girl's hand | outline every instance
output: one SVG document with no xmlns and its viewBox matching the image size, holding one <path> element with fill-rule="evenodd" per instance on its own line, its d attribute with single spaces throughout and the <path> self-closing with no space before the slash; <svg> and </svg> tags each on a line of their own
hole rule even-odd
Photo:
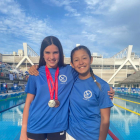
<svg viewBox="0 0 140 140">
<path fill-rule="evenodd" d="M 38 76 L 39 74 L 38 70 L 37 72 L 38 65 L 35 65 L 31 66 L 29 70 L 29 74 L 32 75 Z"/>
<path fill-rule="evenodd" d="M 111 100 L 113 100 L 115 93 L 115 91 L 111 88 L 113 87 L 110 87 L 110 91 L 108 91 L 108 95 L 110 96 Z"/>
<path fill-rule="evenodd" d="M 27 133 L 27 132 L 22 130 L 21 132 L 20 139 L 21 140 L 28 140 Z"/>
</svg>

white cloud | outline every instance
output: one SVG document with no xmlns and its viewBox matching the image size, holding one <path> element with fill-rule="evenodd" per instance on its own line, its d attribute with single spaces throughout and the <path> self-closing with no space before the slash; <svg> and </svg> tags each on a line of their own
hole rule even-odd
<svg viewBox="0 0 140 140">
<path fill-rule="evenodd" d="M 6 35 L 12 35 L 16 37 L 26 38 L 30 41 L 37 44 L 41 42 L 45 36 L 50 35 L 50 33 L 53 35 L 57 35 L 61 34 L 59 33 L 54 29 L 52 28 L 50 23 L 49 23 L 48 19 L 44 19 L 44 20 L 29 16 L 26 15 L 24 11 L 19 4 L 14 1 L 10 0 L 1 0 L 0 3 L 0 13 L 4 14 L 0 16 L 0 33 L 2 33 Z"/>
<path fill-rule="evenodd" d="M 80 15 L 77 11 L 77 10 L 72 8 L 71 6 L 67 5 L 65 6 L 65 10 L 66 10 L 70 13 L 64 14 L 67 16 L 80 16 Z"/>
<path fill-rule="evenodd" d="M 138 16 L 140 12 L 140 1 L 136 0 L 135 1 L 131 0 L 129 2 L 125 0 L 108 0 L 104 1 L 100 0 L 85 0 L 86 5 L 87 4 L 85 12 L 85 15 L 81 16 L 81 19 L 79 20 L 83 25 L 82 32 L 86 31 L 89 35 L 95 35 L 90 37 L 92 38 L 96 38 L 91 41 L 99 48 L 100 48 L 100 52 L 104 52 L 108 50 L 111 51 L 118 50 L 120 51 L 126 47 L 130 44 L 134 44 L 134 48 L 138 50 L 138 46 L 137 46 L 140 42 L 137 37 L 140 32 L 139 28 L 140 20 Z M 88 41 L 91 38 L 87 38 Z M 114 50 L 112 49 L 115 48 Z"/>
<path fill-rule="evenodd" d="M 15 15 L 13 16 L 21 15 L 21 14 L 23 10 L 21 9 L 19 4 L 12 0 L 1 0 L 0 3 L 0 12 L 4 13 L 2 14 Z"/>
<path fill-rule="evenodd" d="M 110 11 L 116 11 L 130 8 L 135 6 L 139 4 L 140 4 L 140 1 L 138 0 L 128 0 L 130 1 L 126 0 L 115 0 L 113 4 L 111 6 L 109 10 Z"/>
<path fill-rule="evenodd" d="M 100 3 L 100 0 L 85 0 L 85 2 L 89 5 L 94 6 Z"/>
<path fill-rule="evenodd" d="M 59 7 L 67 5 L 71 5 L 69 4 L 74 3 L 77 1 L 73 0 L 58 0 L 60 1 L 56 0 L 49 0 L 51 1 L 46 0 L 42 0 L 44 3 L 49 4 L 50 4 L 50 2 L 54 4 Z"/>
<path fill-rule="evenodd" d="M 108 10 L 111 5 L 112 5 L 113 1 L 114 0 L 104 0 L 106 1 L 100 0 L 85 0 L 86 5 L 87 3 L 87 8 L 85 9 L 87 9 L 86 13 L 90 14 L 105 15 L 108 13 Z"/>
<path fill-rule="evenodd" d="M 85 2 L 87 5 L 87 11 L 85 11 L 89 14 L 90 12 L 90 14 L 105 15 L 109 14 L 113 12 L 117 12 L 116 11 L 127 9 L 126 10 L 130 8 L 134 7 L 140 4 L 140 1 L 138 0 L 128 0 L 130 1 L 126 0 L 104 0 L 106 1 L 100 0 L 85 0 Z"/>
<path fill-rule="evenodd" d="M 77 29 L 74 27 L 78 32 L 74 34 L 73 33 L 69 34 L 69 39 L 76 43 L 81 42 L 83 45 L 96 46 L 96 51 L 101 52 L 99 53 L 103 52 L 107 57 L 106 50 L 108 54 L 109 50 L 110 51 L 114 52 L 113 46 L 114 47 L 116 51 L 120 51 L 126 47 L 130 44 L 134 44 L 135 48 L 138 50 L 136 44 L 137 46 L 140 42 L 137 38 L 138 34 L 140 34 L 140 31 L 138 30 L 140 21 L 138 16 L 140 12 L 139 10 L 140 8 L 140 1 L 138 0 L 129 0 L 131 1 L 123 0 L 104 0 L 106 1 L 100 0 L 84 0 L 79 3 L 77 1 L 78 6 L 77 8 L 74 4 L 73 6 L 73 0 L 70 4 L 70 0 L 65 0 L 67 1 L 58 1 L 62 4 L 55 4 L 58 6 L 64 6 L 64 8 L 69 12 L 64 15 L 68 16 L 75 15 L 75 18 L 74 20 L 77 25 Z M 82 10 L 82 11 L 78 10 L 80 6 Z M 95 50 L 91 48 L 91 52 Z"/>
<path fill-rule="evenodd" d="M 68 13 L 65 14 L 65 16 L 80 16 L 80 12 L 79 14 L 75 8 L 72 8 L 72 4 L 74 3 L 74 4 L 78 2 L 77 0 L 58 0 L 60 1 L 54 0 L 48 0 L 50 1 L 46 0 L 42 0 L 43 2 L 43 3 L 47 4 L 51 4 L 50 3 L 55 5 L 56 6 L 60 7 L 64 7 L 64 8 Z"/>
<path fill-rule="evenodd" d="M 110 52 L 120 51 L 126 47 L 130 44 L 133 44 L 138 53 L 139 51 L 139 46 L 140 42 L 138 37 L 140 33 L 139 27 L 140 21 L 139 17 L 140 11 L 140 0 L 130 0 L 129 2 L 125 0 L 84 0 L 80 1 L 72 0 L 43 0 L 44 4 L 45 2 L 49 8 L 56 8 L 62 12 L 59 13 L 68 17 L 65 17 L 60 15 L 60 19 L 50 20 L 56 17 L 53 15 L 47 15 L 51 18 L 44 19 L 40 19 L 25 13 L 27 9 L 23 9 L 22 5 L 12 0 L 0 0 L 0 13 L 2 13 L 0 16 L 0 33 L 6 36 L 11 35 L 17 37 L 23 38 L 29 42 L 29 46 L 34 47 L 38 46 L 37 51 L 40 46 L 42 39 L 46 36 L 51 34 L 57 36 L 63 44 L 65 54 L 68 56 L 72 48 L 78 43 L 87 46 L 91 49 L 91 52 L 96 52 L 100 54 L 104 53 L 107 57 L 106 51 L 109 55 Z M 51 23 L 55 21 L 55 23 Z"/>
<path fill-rule="evenodd" d="M 71 46 L 73 46 L 73 42 L 71 40 L 67 39 L 67 36 L 64 36 L 68 33 L 62 33 L 64 32 L 60 29 L 61 30 L 56 30 L 55 28 L 51 26 L 51 21 L 50 23 L 49 19 L 44 19 L 44 20 L 33 17 L 29 15 L 27 16 L 24 9 L 17 3 L 15 1 L 9 0 L 4 0 L 0 1 L 0 13 L 4 14 L 4 16 L 2 15 L 0 15 L 0 34 L 1 32 L 6 39 L 7 37 L 7 41 L 11 43 L 7 43 L 5 39 L 1 39 L 1 43 L 5 43 L 6 48 L 1 49 L 1 52 L 4 52 L 9 51 L 10 53 L 14 50 L 11 49 L 11 47 L 14 43 L 14 48 L 16 49 L 22 49 L 22 43 L 26 41 L 30 45 L 28 46 L 32 47 L 38 54 L 41 42 L 44 38 L 45 37 L 49 35 L 54 35 L 58 37 L 59 37 L 60 40 L 64 40 L 62 42 L 66 47 L 64 47 L 64 51 L 69 57 L 69 53 L 71 49 Z M 66 7 L 68 11 L 74 14 L 76 14 L 75 10 L 68 6 L 69 2 L 68 1 L 64 1 L 62 5 L 68 5 L 64 7 Z M 13 41 L 10 36 L 18 38 L 22 39 L 21 40 L 21 41 L 14 40 L 14 38 L 13 37 Z M 18 12 L 15 12 L 15 8 L 16 10 Z M 19 43 L 21 47 L 19 48 Z M 70 47 L 67 46 L 71 45 L 70 46 Z M 12 6 L 7 6 L 10 5 Z"/>
<path fill-rule="evenodd" d="M 83 37 L 85 37 L 89 40 L 93 42 L 96 41 L 96 35 L 85 31 L 82 31 Z"/>
</svg>

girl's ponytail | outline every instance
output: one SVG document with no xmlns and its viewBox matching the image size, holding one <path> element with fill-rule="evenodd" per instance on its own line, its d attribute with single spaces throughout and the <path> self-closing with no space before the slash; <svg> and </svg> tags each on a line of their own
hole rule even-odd
<svg viewBox="0 0 140 140">
<path fill-rule="evenodd" d="M 101 85 L 97 82 L 92 69 L 90 66 L 90 72 L 92 79 L 93 77 L 94 82 L 96 82 L 96 83 L 100 90 L 101 90 Z"/>
</svg>

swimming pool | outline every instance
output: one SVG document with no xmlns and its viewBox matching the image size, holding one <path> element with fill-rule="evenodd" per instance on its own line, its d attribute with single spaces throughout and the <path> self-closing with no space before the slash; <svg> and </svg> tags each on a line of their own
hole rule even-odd
<svg viewBox="0 0 140 140">
<path fill-rule="evenodd" d="M 114 105 L 111 110 L 110 125 L 110 130 L 121 140 L 140 140 L 140 104 L 140 99 L 128 97 L 124 96 L 116 95 L 113 101 Z M 0 140 L 19 140 L 20 133 L 22 121 L 22 116 L 24 105 L 25 104 L 22 104 L 18 106 L 4 112 L 0 113 Z M 13 102 L 13 104 L 14 105 L 21 102 L 25 101 L 26 96 L 22 96 L 22 97 L 9 100 L 9 104 L 10 106 L 12 103 L 11 104 L 10 102 Z M 107 139 L 108 140 L 112 140 L 112 139 L 108 134 Z M 0 101 L 0 106 L 2 105 Z M 134 111 L 133 113 L 129 111 Z M 8 101 L 8 100 L 6 101 L 7 103 Z M 128 109 L 130 110 L 125 110 Z M 138 113 L 139 113 L 139 114 L 135 114 Z"/>
<path fill-rule="evenodd" d="M 26 97 L 26 96 L 25 92 L 19 92 L 21 93 L 9 94 L 5 95 L 1 95 L 0 104 L 0 135 L 0 140 L 19 140 L 20 131 L 22 123 L 22 116 L 23 112 L 24 104 Z M 12 109 L 9 109 L 10 108 Z"/>
<path fill-rule="evenodd" d="M 15 140 L 15 139 L 20 132 L 22 123 L 22 114 L 24 106 L 24 104 L 23 104 L 21 105 L 20 105 L 4 112 L 0 114 L 0 139 L 3 140 Z"/>
<path fill-rule="evenodd" d="M 139 98 L 135 98 L 123 96 L 118 95 L 113 101 L 114 105 L 115 104 L 113 108 L 111 109 L 110 126 L 111 130 L 121 139 L 128 140 L 140 140 L 140 100 Z"/>
<path fill-rule="evenodd" d="M 25 102 L 26 96 L 27 94 L 24 92 L 19 93 L 21 94 L 16 94 L 12 96 L 11 95 L 9 96 L 5 96 L 7 97 L 3 96 L 0 100 L 0 112 L 4 111 L 5 110 L 13 107 L 17 105 L 21 104 Z"/>
</svg>

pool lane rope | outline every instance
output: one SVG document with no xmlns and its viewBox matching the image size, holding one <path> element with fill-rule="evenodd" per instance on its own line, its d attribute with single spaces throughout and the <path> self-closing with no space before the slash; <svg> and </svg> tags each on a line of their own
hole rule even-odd
<svg viewBox="0 0 140 140">
<path fill-rule="evenodd" d="M 19 97 L 19 98 L 23 96 L 26 96 L 28 94 L 23 94 L 25 95 L 20 95 L 13 97 L 2 99 L 0 101 L 7 101 L 7 100 Z"/>
<path fill-rule="evenodd" d="M 114 98 L 127 101 L 130 102 L 137 104 L 140 104 L 139 102 L 135 102 L 130 100 L 127 100 L 122 98 L 114 97 Z"/>
<path fill-rule="evenodd" d="M 108 132 L 108 133 L 111 137 L 113 140 L 119 140 L 110 129 Z"/>
<path fill-rule="evenodd" d="M 9 108 L 5 109 L 1 111 L 0 112 L 1 113 L 11 109 L 20 105 L 25 103 L 26 102 L 22 102 L 22 103 L 15 105 Z"/>
<path fill-rule="evenodd" d="M 114 103 L 114 105 L 123 109 L 135 114 L 140 116 L 140 113 L 138 113 L 129 109 L 126 108 L 121 106 Z"/>
</svg>

